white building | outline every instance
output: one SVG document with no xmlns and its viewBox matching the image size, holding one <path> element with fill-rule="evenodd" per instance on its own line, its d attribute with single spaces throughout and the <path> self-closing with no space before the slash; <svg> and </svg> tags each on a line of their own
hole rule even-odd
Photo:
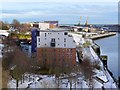
<svg viewBox="0 0 120 90">
<path fill-rule="evenodd" d="M 51 24 L 47 23 L 42 22 L 44 23 L 40 22 L 37 24 L 39 24 L 39 28 L 42 30 L 44 30 L 49 29 L 50 25 Z"/>
<path fill-rule="evenodd" d="M 0 30 L 0 35 L 3 35 L 8 36 L 9 34 L 9 30 Z"/>
<path fill-rule="evenodd" d="M 33 22 L 29 24 L 33 27 L 36 27 L 40 29 L 41 30 L 52 29 L 58 27 L 58 21 L 46 21 L 42 22 Z"/>
<path fill-rule="evenodd" d="M 40 64 L 50 66 L 54 64 L 55 65 L 60 66 L 71 67 L 75 66 L 76 62 L 76 45 L 74 40 L 73 39 L 72 35 L 70 35 L 69 36 L 68 31 L 58 28 L 59 29 L 45 30 L 40 30 L 37 35 L 37 59 Z"/>
<path fill-rule="evenodd" d="M 37 45 L 38 49 L 40 47 L 51 47 L 51 42 L 55 42 L 55 47 L 58 48 L 75 48 L 75 43 L 71 34 L 70 36 L 68 33 L 68 31 L 61 30 L 57 31 L 59 30 L 43 30 L 45 31 L 41 31 L 40 30 L 39 35 L 37 38 Z"/>
</svg>

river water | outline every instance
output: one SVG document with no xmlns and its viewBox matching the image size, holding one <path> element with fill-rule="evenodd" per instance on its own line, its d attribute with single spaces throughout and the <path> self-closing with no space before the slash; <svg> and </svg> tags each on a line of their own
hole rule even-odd
<svg viewBox="0 0 120 90">
<path fill-rule="evenodd" d="M 96 43 L 100 46 L 101 50 L 101 55 L 107 55 L 108 57 L 108 67 L 109 69 L 113 74 L 116 79 L 118 78 L 119 75 L 120 77 L 120 70 L 119 72 L 120 69 L 117 68 L 120 68 L 118 64 L 118 38 L 120 38 L 120 34 L 117 34 L 117 35 L 105 38 L 99 39 L 100 40 L 95 40 Z"/>
</svg>

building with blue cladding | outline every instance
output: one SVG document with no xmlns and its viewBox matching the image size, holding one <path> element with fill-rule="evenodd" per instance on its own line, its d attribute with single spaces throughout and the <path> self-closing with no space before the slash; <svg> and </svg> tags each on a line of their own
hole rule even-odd
<svg viewBox="0 0 120 90">
<path fill-rule="evenodd" d="M 31 52 L 34 53 L 37 51 L 37 36 L 39 36 L 39 30 L 37 28 L 33 28 L 31 32 L 32 37 L 31 48 Z"/>
</svg>

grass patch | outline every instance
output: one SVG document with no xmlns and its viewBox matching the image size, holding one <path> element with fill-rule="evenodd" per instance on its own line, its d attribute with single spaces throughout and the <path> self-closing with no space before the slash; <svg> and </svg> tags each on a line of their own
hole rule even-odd
<svg viewBox="0 0 120 90">
<path fill-rule="evenodd" d="M 92 44 L 88 41 L 87 40 L 84 44 L 83 42 L 83 47 L 85 48 L 90 46 Z"/>
</svg>

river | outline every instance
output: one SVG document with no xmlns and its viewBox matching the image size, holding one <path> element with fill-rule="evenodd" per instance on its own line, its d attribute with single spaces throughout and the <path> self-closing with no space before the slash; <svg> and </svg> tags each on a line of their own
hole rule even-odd
<svg viewBox="0 0 120 90">
<path fill-rule="evenodd" d="M 99 39 L 100 40 L 95 40 L 96 43 L 100 46 L 101 50 L 101 55 L 107 55 L 108 57 L 108 67 L 109 69 L 113 74 L 116 79 L 118 78 L 119 75 L 120 77 L 120 69 L 119 70 L 118 72 L 118 66 L 120 68 L 119 65 L 118 64 L 118 38 L 120 38 L 120 34 L 117 34 L 117 35 L 105 38 Z"/>
</svg>

